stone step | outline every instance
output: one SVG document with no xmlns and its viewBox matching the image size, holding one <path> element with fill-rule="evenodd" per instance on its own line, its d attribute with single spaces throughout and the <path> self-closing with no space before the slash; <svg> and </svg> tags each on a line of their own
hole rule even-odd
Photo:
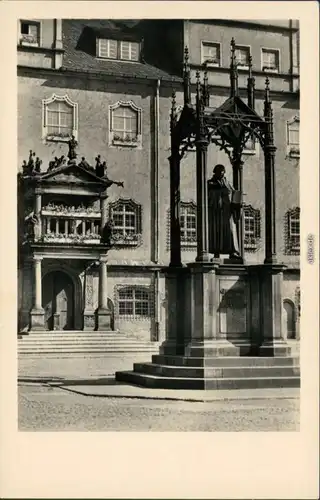
<svg viewBox="0 0 320 500">
<path fill-rule="evenodd" d="M 51 345 L 55 346 L 80 345 L 137 345 L 135 346 L 144 345 L 142 346 L 154 345 L 147 341 L 139 340 L 135 341 L 128 339 L 93 339 L 87 338 L 85 339 L 61 339 L 39 340 L 33 339 L 27 342 L 19 342 L 17 346 L 21 348 L 33 346 L 40 346 Z"/>
<path fill-rule="evenodd" d="M 183 378 L 244 378 L 285 377 L 300 376 L 300 369 L 298 366 L 292 367 L 294 366 L 270 366 L 224 367 L 208 367 L 204 368 L 192 367 L 176 367 L 159 365 L 152 363 L 134 363 L 134 372 L 139 373 L 164 377 Z"/>
<path fill-rule="evenodd" d="M 202 390 L 235 389 L 272 388 L 300 387 L 300 377 L 268 377 L 236 378 L 210 378 L 206 379 L 198 378 L 163 377 L 152 375 L 138 373 L 131 371 L 125 371 L 121 372 L 116 372 L 116 381 L 123 382 L 149 388 L 176 389 Z"/>
<path fill-rule="evenodd" d="M 137 353 L 144 352 L 152 354 L 157 350 L 153 347 L 143 346 L 98 346 L 100 347 L 92 346 L 87 346 L 83 347 L 79 346 L 57 347 L 47 346 L 49 347 L 40 347 L 26 348 L 22 350 L 18 350 L 18 355 L 38 354 L 69 353 L 82 353 L 86 354 L 95 353 L 106 353 L 104 354 L 113 353 L 132 353 L 136 352 Z"/>
<path fill-rule="evenodd" d="M 210 367 L 234 367 L 257 366 L 294 366 L 299 365 L 299 356 L 289 357 L 250 357 L 240 356 L 210 357 L 195 357 L 173 356 L 166 356 L 157 354 L 152 356 L 152 361 L 156 364 L 171 366 Z"/>
</svg>

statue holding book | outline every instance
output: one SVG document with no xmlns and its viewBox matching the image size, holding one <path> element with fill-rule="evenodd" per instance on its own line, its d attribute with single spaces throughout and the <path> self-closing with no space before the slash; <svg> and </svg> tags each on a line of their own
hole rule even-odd
<svg viewBox="0 0 320 500">
<path fill-rule="evenodd" d="M 237 232 L 237 223 L 240 217 L 241 205 L 241 195 L 240 191 L 236 191 L 228 181 L 225 176 L 225 166 L 218 164 L 213 168 L 213 176 L 208 182 L 208 205 L 209 239 L 209 252 L 214 254 L 214 258 L 218 258 L 222 254 L 227 254 L 233 259 L 240 259 L 239 244 Z"/>
</svg>

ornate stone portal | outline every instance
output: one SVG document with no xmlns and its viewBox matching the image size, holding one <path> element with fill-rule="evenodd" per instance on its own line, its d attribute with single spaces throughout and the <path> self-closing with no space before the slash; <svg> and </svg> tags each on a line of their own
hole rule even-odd
<svg viewBox="0 0 320 500">
<path fill-rule="evenodd" d="M 25 287 L 24 294 L 32 294 L 32 305 L 28 321 L 26 315 L 25 298 L 21 306 L 19 330 L 43 331 L 49 328 L 54 330 L 67 329 L 71 323 L 75 329 L 94 330 L 111 330 L 110 322 L 111 312 L 108 308 L 107 297 L 107 255 L 112 242 L 112 225 L 107 219 L 107 189 L 114 184 L 123 187 L 123 183 L 110 180 L 106 174 L 106 169 L 98 172 L 83 159 L 77 166 L 76 142 L 73 136 L 69 142 L 68 164 L 63 156 L 50 162 L 47 171 L 40 171 L 41 162 L 34 152 L 30 151 L 28 162 L 23 163 L 23 170 L 18 179 L 19 198 L 19 267 L 22 271 L 22 281 Z M 87 268 L 84 280 L 84 291 L 79 276 L 71 276 L 72 272 L 70 267 L 69 283 L 71 287 L 62 291 L 57 279 L 50 279 L 52 290 L 43 295 L 43 284 L 44 270 L 48 263 L 68 274 L 68 266 L 61 266 L 65 261 L 71 259 L 75 263 L 79 274 L 81 269 Z M 98 262 L 99 270 L 98 286 L 99 294 L 97 308 L 93 298 L 93 277 L 91 267 L 92 262 Z M 62 317 L 69 317 L 68 322 L 59 322 Z M 44 295 L 49 304 L 43 304 Z M 30 263 L 33 277 L 30 280 Z"/>
<path fill-rule="evenodd" d="M 235 41 L 231 40 L 230 97 L 217 109 L 210 107 L 210 97 L 206 70 L 202 85 L 198 71 L 196 85 L 196 103 L 192 104 L 190 73 L 187 47 L 185 51 L 184 78 L 184 107 L 178 120 L 175 93 L 172 98 L 171 121 L 170 192 L 170 224 L 171 260 L 166 276 L 168 302 L 172 304 L 168 312 L 167 338 L 161 347 L 159 356 L 154 356 L 151 365 L 135 365 L 134 372 L 120 372 L 115 375 L 118 380 L 154 387 L 196 389 L 300 385 L 294 369 L 286 371 L 285 364 L 275 371 L 278 357 L 287 357 L 290 353 L 290 348 L 282 337 L 281 307 L 282 303 L 281 287 L 285 266 L 277 262 L 275 220 L 275 151 L 273 132 L 273 115 L 268 78 L 265 86 L 264 117 L 259 116 L 255 110 L 255 81 L 252 75 L 252 61 L 250 60 L 246 103 L 239 97 L 237 67 L 235 57 Z M 264 265 L 248 266 L 244 264 L 243 223 L 241 216 L 235 218 L 240 254 L 230 259 L 223 260 L 209 254 L 207 156 L 208 146 L 212 142 L 225 152 L 230 160 L 233 172 L 233 189 L 243 194 L 242 152 L 249 138 L 258 140 L 264 152 L 265 176 L 265 255 Z M 197 216 L 197 260 L 183 267 L 181 258 L 180 203 L 180 164 L 185 152 L 191 145 L 196 147 Z M 273 373 L 281 374 L 279 378 L 263 377 L 260 373 L 268 373 L 262 369 L 269 366 Z M 219 230 L 215 227 L 213 232 L 217 235 Z M 269 361 L 260 361 L 267 356 Z"/>
</svg>

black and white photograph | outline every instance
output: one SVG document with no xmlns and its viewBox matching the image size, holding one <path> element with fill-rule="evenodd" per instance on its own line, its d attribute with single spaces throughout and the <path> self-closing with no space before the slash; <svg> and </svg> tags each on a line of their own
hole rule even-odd
<svg viewBox="0 0 320 500">
<path fill-rule="evenodd" d="M 298 20 L 176 19 L 19 19 L 17 44 L 18 106 L 18 193 L 19 277 L 18 350 L 19 430 L 36 431 L 299 431 L 300 252 L 299 147 L 299 24 Z"/>
<path fill-rule="evenodd" d="M 243 483 L 249 498 L 307 498 L 314 485 L 309 479 L 316 463 L 310 446 L 318 441 L 315 422 L 318 374 L 307 375 L 318 360 L 318 230 L 312 218 L 317 218 L 319 168 L 318 135 L 317 57 L 306 63 L 312 43 L 318 47 L 310 9 L 283 8 L 271 2 L 236 2 L 144 2 L 12 1 L 13 6 L 0 9 L 8 15 L 8 51 L 3 82 L 11 74 L 11 88 L 5 85 L 3 108 L 5 163 L 1 171 L 1 222 L 5 222 L 1 259 L 1 321 L 4 326 L 1 367 L 8 395 L 3 401 L 11 431 L 3 434 L 13 450 L 7 456 L 7 469 L 18 474 L 10 489 L 20 497 L 45 495 L 45 486 L 57 498 L 59 484 L 63 495 L 88 495 L 104 481 L 96 498 L 176 498 L 169 482 L 175 482 L 179 497 L 245 498 L 236 487 Z M 155 491 L 141 490 L 148 481 Z M 308 429 L 313 432 L 313 441 L 305 436 Z M 9 390 L 11 367 L 14 387 Z"/>
</svg>

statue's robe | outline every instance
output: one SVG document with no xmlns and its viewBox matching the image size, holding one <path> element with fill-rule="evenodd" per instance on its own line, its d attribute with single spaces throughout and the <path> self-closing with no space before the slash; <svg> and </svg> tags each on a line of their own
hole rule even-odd
<svg viewBox="0 0 320 500">
<path fill-rule="evenodd" d="M 230 183 L 224 178 L 220 180 L 217 179 L 213 176 L 208 182 L 208 211 L 209 233 L 209 252 L 215 254 L 228 254 L 239 253 L 239 246 L 236 227 L 234 206 L 231 201 L 234 190 Z"/>
</svg>

